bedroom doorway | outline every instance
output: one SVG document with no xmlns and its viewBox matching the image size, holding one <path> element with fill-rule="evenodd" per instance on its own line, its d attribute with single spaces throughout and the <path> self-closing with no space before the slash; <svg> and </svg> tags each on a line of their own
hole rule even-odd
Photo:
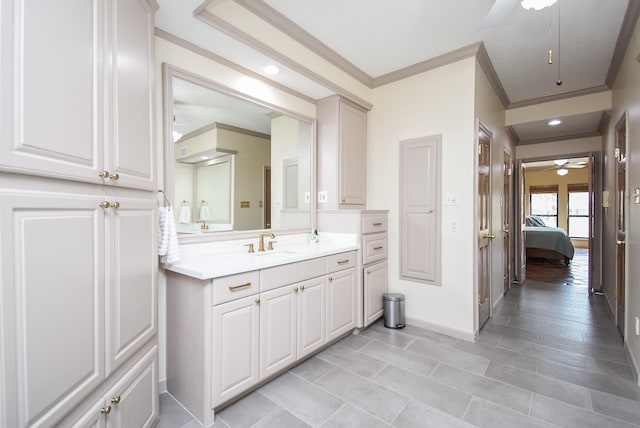
<svg viewBox="0 0 640 428">
<path fill-rule="evenodd" d="M 621 334 L 625 338 L 625 284 L 626 280 L 625 276 L 626 264 L 626 225 L 625 221 L 626 203 L 626 170 L 627 162 L 626 151 L 627 143 L 626 120 L 626 114 L 616 126 L 616 138 L 615 155 L 616 177 L 615 208 L 614 212 L 616 227 L 616 290 L 614 295 L 616 296 L 616 323 Z"/>
<path fill-rule="evenodd" d="M 478 189 L 478 202 L 477 206 L 478 226 L 478 261 L 477 265 L 478 273 L 478 327 L 480 330 L 490 317 L 491 305 L 491 268 L 492 264 L 491 255 L 491 242 L 496 236 L 492 233 L 491 200 L 491 158 L 492 134 L 480 123 L 478 129 L 478 155 L 477 159 Z"/>
<path fill-rule="evenodd" d="M 571 285 L 585 289 L 585 293 L 590 293 L 593 288 L 593 241 L 593 213 L 594 201 L 592 156 L 588 154 L 583 156 L 530 161 L 524 163 L 524 195 L 523 202 L 525 215 L 524 246 L 526 261 L 526 279 L 537 281 Z"/>
</svg>

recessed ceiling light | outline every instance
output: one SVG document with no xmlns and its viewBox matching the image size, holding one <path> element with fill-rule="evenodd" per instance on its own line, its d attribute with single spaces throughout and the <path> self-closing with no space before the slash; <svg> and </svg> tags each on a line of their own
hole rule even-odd
<svg viewBox="0 0 640 428">
<path fill-rule="evenodd" d="M 541 10 L 547 7 L 549 7 L 556 3 L 557 0 L 522 0 L 521 2 L 521 6 L 525 9 L 530 10 L 532 9 L 537 10 Z"/>
<path fill-rule="evenodd" d="M 549 126 L 556 126 L 562 123 L 562 121 L 558 119 L 552 119 L 554 120 L 550 120 L 548 123 Z"/>
<path fill-rule="evenodd" d="M 209 156 L 201 156 L 201 159 L 204 160 L 208 160 L 209 158 Z"/>
<path fill-rule="evenodd" d="M 279 68 L 274 65 L 270 64 L 272 65 L 268 65 L 263 69 L 266 74 L 271 75 L 275 75 L 279 73 Z"/>
</svg>

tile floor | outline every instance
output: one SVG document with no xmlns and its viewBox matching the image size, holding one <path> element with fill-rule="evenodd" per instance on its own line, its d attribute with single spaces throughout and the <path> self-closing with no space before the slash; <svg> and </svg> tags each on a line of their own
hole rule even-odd
<svg viewBox="0 0 640 428">
<path fill-rule="evenodd" d="M 359 333 L 348 337 L 279 377 L 217 414 L 215 427 L 472 427 L 640 427 L 640 392 L 627 361 L 621 338 L 611 319 L 603 296 L 588 296 L 586 287 L 530 281 L 523 287 L 514 286 L 507 294 L 474 344 L 411 326 L 401 330 L 387 329 L 379 322 Z M 156 428 L 200 427 L 167 393 L 161 396 L 161 417 Z"/>
</svg>

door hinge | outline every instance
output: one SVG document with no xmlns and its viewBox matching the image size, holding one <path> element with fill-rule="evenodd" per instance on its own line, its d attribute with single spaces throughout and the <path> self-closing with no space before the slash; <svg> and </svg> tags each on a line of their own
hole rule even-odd
<svg viewBox="0 0 640 428">
<path fill-rule="evenodd" d="M 478 155 L 481 155 L 482 153 L 482 144 L 478 144 Z"/>
<path fill-rule="evenodd" d="M 616 160 L 619 159 L 620 155 L 620 148 L 616 148 L 615 147 L 614 156 Z"/>
</svg>

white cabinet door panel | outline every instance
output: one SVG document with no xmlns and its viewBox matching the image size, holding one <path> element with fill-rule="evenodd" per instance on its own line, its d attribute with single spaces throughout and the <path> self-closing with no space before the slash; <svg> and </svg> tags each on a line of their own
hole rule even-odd
<svg viewBox="0 0 640 428">
<path fill-rule="evenodd" d="M 153 134 L 153 95 L 154 91 L 153 66 L 153 39 L 154 29 L 152 12 L 146 1 L 136 0 L 113 0 L 111 38 L 113 57 L 112 72 L 110 79 L 111 94 L 109 103 L 111 131 L 109 142 L 109 172 L 119 174 L 118 181 L 112 182 L 122 186 L 151 189 L 155 189 L 156 164 Z"/>
<path fill-rule="evenodd" d="M 355 268 L 344 270 L 328 275 L 326 288 L 327 298 L 327 340 L 330 341 L 349 331 L 355 327 L 356 317 L 356 272 Z"/>
<path fill-rule="evenodd" d="M 387 262 L 381 262 L 364 268 L 364 311 L 365 327 L 380 317 L 383 313 L 383 295 L 387 292 L 388 286 L 388 266 Z"/>
<path fill-rule="evenodd" d="M 99 182 L 98 171 L 102 159 L 103 145 L 103 110 L 104 2 L 100 0 L 63 0 L 57 1 L 39 0 L 21 1 L 3 1 L 3 49 L 1 54 L 2 82 L 0 127 L 3 143 L 0 147 L 0 168 L 41 175 L 50 175 Z"/>
<path fill-rule="evenodd" d="M 326 326 L 325 281 L 324 276 L 303 282 L 297 285 L 298 289 L 297 316 L 297 358 L 299 359 L 305 356 L 319 348 L 326 342 L 326 336 L 325 332 Z"/>
<path fill-rule="evenodd" d="M 265 292 L 260 295 L 261 304 L 260 313 L 260 380 L 265 379 L 296 361 L 296 295 L 299 291 L 297 285 L 291 285 Z"/>
<path fill-rule="evenodd" d="M 111 373 L 155 334 L 157 329 L 156 298 L 157 253 L 156 246 L 156 202 L 152 200 L 126 199 L 119 198 L 120 208 L 108 208 L 108 246 L 112 251 L 110 255 L 111 262 L 109 280 L 106 290 L 109 304 L 107 314 L 109 318 L 109 357 L 107 373 Z"/>
<path fill-rule="evenodd" d="M 259 379 L 259 343 L 260 301 L 259 296 L 255 295 L 236 300 L 213 307 L 212 328 L 213 335 L 212 350 L 212 372 L 213 392 L 211 408 L 223 403 L 258 383 Z"/>
<path fill-rule="evenodd" d="M 366 199 L 366 113 L 346 103 L 341 101 L 340 106 L 340 142 L 339 151 L 340 175 L 339 200 L 340 204 L 346 204 L 365 205 Z"/>
<path fill-rule="evenodd" d="M 0 192 L 1 233 L 3 237 L 1 251 L 3 263 L 2 276 L 2 332 L 5 348 L 3 361 L 5 378 L 7 419 L 9 426 L 47 425 L 75 405 L 104 379 L 104 311 L 101 302 L 104 297 L 103 264 L 104 250 L 102 209 L 98 208 L 100 198 L 94 196 L 80 197 L 52 196 L 48 194 L 35 194 L 25 197 Z"/>
</svg>

